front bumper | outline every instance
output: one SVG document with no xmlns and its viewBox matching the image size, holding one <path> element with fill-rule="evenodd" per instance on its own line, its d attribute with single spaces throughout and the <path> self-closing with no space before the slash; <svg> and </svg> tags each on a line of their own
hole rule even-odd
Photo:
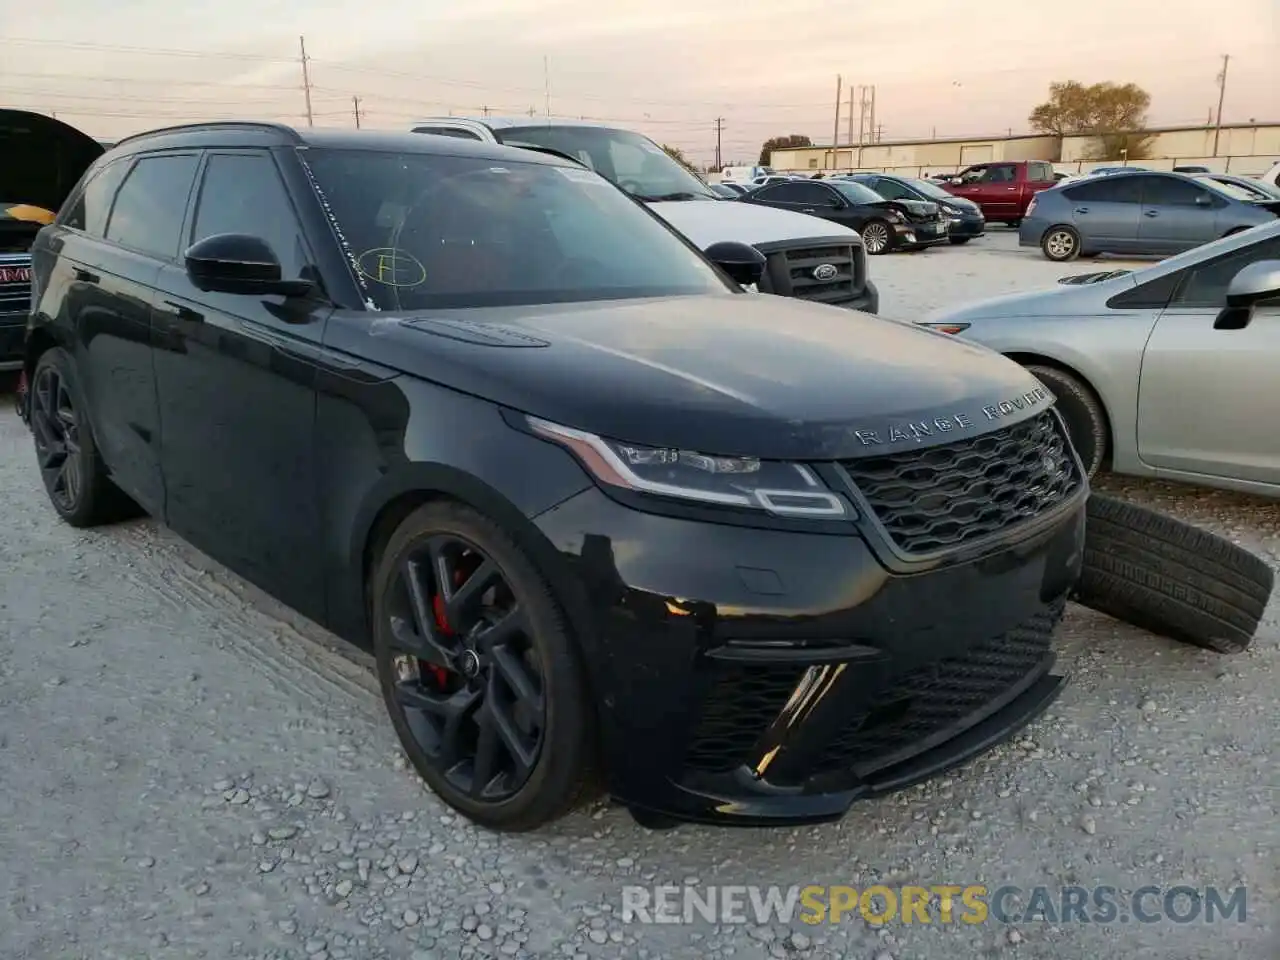
<svg viewBox="0 0 1280 960">
<path fill-rule="evenodd" d="M 609 790 L 621 803 L 696 822 L 748 825 L 784 825 L 837 819 L 859 798 L 897 790 L 963 762 L 1024 726 L 1053 700 L 1065 681 L 1052 674 L 1051 636 L 1062 614 L 1064 597 L 1078 575 L 1083 548 L 1085 491 L 1072 499 L 1044 525 L 961 562 L 927 564 L 911 573 L 896 572 L 873 536 L 848 529 L 841 535 L 746 528 L 634 511 L 592 488 L 538 517 L 536 522 L 567 562 L 567 610 L 584 651 L 598 710 Z"/>
<path fill-rule="evenodd" d="M 983 236 L 985 232 L 986 220 L 982 215 L 974 215 L 948 219 L 949 237 L 956 238 L 975 238 Z"/>
<path fill-rule="evenodd" d="M 946 242 L 949 237 L 947 221 L 943 220 L 935 222 L 902 222 L 893 224 L 894 249 L 920 249 Z"/>
<path fill-rule="evenodd" d="M 26 314 L 0 313 L 0 372 L 8 372 L 20 370 L 23 364 L 25 329 L 27 319 Z"/>
</svg>

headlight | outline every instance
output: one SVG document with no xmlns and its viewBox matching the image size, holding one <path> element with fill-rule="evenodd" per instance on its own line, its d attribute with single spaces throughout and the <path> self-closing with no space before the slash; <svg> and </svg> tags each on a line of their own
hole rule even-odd
<svg viewBox="0 0 1280 960">
<path fill-rule="evenodd" d="M 968 323 L 944 322 L 921 322 L 919 325 L 941 332 L 953 335 L 958 334 L 972 326 Z"/>
<path fill-rule="evenodd" d="M 751 458 L 712 456 L 681 449 L 659 448 L 603 439 L 599 436 L 532 417 L 526 419 L 535 433 L 571 449 L 593 476 L 603 484 L 642 493 L 704 503 L 764 511 L 775 516 L 799 519 L 853 519 L 853 512 L 842 499 L 829 491 L 811 469 L 804 465 Z"/>
<path fill-rule="evenodd" d="M 897 222 L 901 222 L 905 219 L 903 215 L 900 211 L 893 209 L 887 209 L 884 214 L 886 220 Z"/>
</svg>

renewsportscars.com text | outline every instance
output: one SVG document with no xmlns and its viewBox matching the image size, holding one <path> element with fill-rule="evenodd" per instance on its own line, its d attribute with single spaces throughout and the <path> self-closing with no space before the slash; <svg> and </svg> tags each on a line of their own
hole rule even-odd
<svg viewBox="0 0 1280 960">
<path fill-rule="evenodd" d="M 992 921 L 1005 924 L 1042 922 L 1051 924 L 1192 923 L 1244 922 L 1247 914 L 1247 889 L 1181 886 L 1163 887 L 1149 885 L 1126 891 L 1114 886 L 1033 887 L 935 884 L 928 886 L 753 886 L 624 886 L 621 909 L 623 923 L 659 924 L 726 923 L 789 923 L 797 919 L 806 924 L 838 923 L 857 918 L 872 924 L 980 924 Z"/>
</svg>

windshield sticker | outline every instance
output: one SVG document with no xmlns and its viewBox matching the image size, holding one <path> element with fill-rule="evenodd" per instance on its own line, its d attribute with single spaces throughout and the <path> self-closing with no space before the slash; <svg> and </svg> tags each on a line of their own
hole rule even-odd
<svg viewBox="0 0 1280 960">
<path fill-rule="evenodd" d="M 422 263 L 409 253 L 393 247 L 372 248 L 357 257 L 357 267 L 360 274 L 368 279 L 385 286 L 401 288 L 410 288 L 420 286 L 426 279 L 426 271 Z"/>
<path fill-rule="evenodd" d="M 597 174 L 589 171 L 576 168 L 564 167 L 556 167 L 555 169 L 565 178 L 575 182 L 585 183 L 600 186 L 608 186 L 607 182 Z"/>
</svg>

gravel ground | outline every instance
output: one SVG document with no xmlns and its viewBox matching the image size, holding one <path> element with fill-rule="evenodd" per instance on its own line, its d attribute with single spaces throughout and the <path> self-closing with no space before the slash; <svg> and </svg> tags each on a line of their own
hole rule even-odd
<svg viewBox="0 0 1280 960">
<path fill-rule="evenodd" d="M 1051 712 L 1018 739 L 946 778 L 854 809 L 841 823 L 812 829 L 643 831 L 616 807 L 597 806 L 534 836 L 499 837 L 471 827 L 438 803 L 404 767 L 364 659 L 221 569 L 148 520 L 84 533 L 58 523 L 40 488 L 27 435 L 8 407 L 0 415 L 0 499 L 7 528 L 0 542 L 0 925 L 0 957 L 19 958 L 638 958 L 852 958 L 909 960 L 993 956 L 1062 960 L 1277 957 L 1277 767 L 1275 756 L 1280 625 L 1274 603 L 1252 651 L 1227 659 L 1176 645 L 1074 607 L 1061 634 L 1061 660 L 1075 680 Z M 1166 886 L 1249 885 L 1245 923 L 868 925 L 862 918 L 831 926 L 622 924 L 622 885 L 696 882 L 703 884 L 966 884 Z M 1040 285 L 1095 264 L 1054 266 L 1001 230 L 969 246 L 873 260 L 886 314 L 905 317 L 950 301 Z M 1275 561 L 1280 557 L 1280 510 L 1263 500 L 1129 481 L 1105 485 L 1229 536 Z"/>
</svg>

